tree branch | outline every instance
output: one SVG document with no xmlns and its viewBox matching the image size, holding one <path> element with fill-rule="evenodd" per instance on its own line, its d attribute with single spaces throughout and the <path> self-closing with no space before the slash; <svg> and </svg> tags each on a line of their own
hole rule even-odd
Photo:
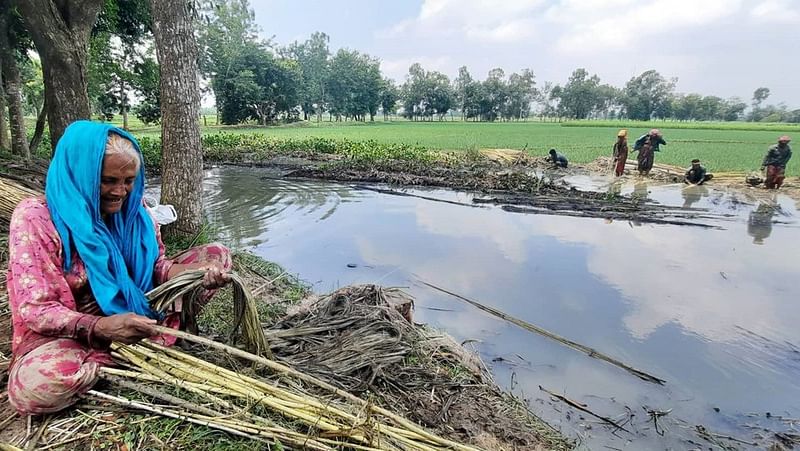
<svg viewBox="0 0 800 451">
<path fill-rule="evenodd" d="M 41 50 L 47 48 L 55 38 L 62 39 L 68 39 L 69 35 L 69 29 L 63 19 L 61 12 L 51 0 L 14 0 L 14 3 L 20 12 L 26 25 L 37 48 Z M 52 34 L 50 38 L 46 36 Z"/>
<path fill-rule="evenodd" d="M 69 28 L 74 32 L 89 33 L 94 25 L 98 14 L 103 4 L 102 0 L 67 0 L 67 6 L 68 19 L 67 23 Z"/>
</svg>

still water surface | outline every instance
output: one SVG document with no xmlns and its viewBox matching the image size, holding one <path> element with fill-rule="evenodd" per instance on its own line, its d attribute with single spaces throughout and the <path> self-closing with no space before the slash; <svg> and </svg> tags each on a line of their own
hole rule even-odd
<svg viewBox="0 0 800 451">
<path fill-rule="evenodd" d="M 592 219 L 508 213 L 496 207 L 475 208 L 359 190 L 345 184 L 282 180 L 262 171 L 242 168 L 209 169 L 205 179 L 207 217 L 228 241 L 278 263 L 307 281 L 320 294 L 349 284 L 370 283 L 405 287 L 416 299 L 415 320 L 445 330 L 459 341 L 470 340 L 491 368 L 499 384 L 527 400 L 532 410 L 568 435 L 579 439 L 585 449 L 693 449 L 695 442 L 710 446 L 693 432 L 696 425 L 749 442 L 772 434 L 757 429 L 791 430 L 793 423 L 779 417 L 800 417 L 800 230 L 794 222 L 798 206 L 786 197 L 751 199 L 703 188 L 633 184 L 616 187 L 624 194 L 644 194 L 665 204 L 706 208 L 735 216 L 719 223 L 725 230 L 631 224 Z M 577 341 L 668 381 L 664 387 L 644 382 L 619 369 L 490 316 L 469 305 L 420 284 L 420 278 Z M 611 431 L 589 417 L 583 418 L 539 390 L 539 385 L 588 405 L 594 411 L 624 422 L 633 413 L 632 433 Z M 407 191 L 416 194 L 468 203 L 473 195 L 443 190 Z M 605 189 L 606 180 L 578 176 L 570 181 L 581 188 Z M 671 412 L 659 420 L 659 435 L 648 417 L 647 409 Z M 781 210 L 765 207 L 776 201 Z"/>
</svg>

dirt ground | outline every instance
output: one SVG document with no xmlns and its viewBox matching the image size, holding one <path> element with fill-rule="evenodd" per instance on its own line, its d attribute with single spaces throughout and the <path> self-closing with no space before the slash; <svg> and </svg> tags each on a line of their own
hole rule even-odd
<svg viewBox="0 0 800 451">
<path fill-rule="evenodd" d="M 800 203 L 800 177 L 787 177 L 779 190 L 766 190 L 763 183 L 757 186 L 750 186 L 745 180 L 748 174 L 741 172 L 711 172 L 715 176 L 703 185 L 708 187 L 742 194 L 755 199 L 766 199 L 777 193 L 787 196 Z M 625 174 L 618 179 L 622 182 L 632 181 L 644 179 L 659 184 L 683 183 L 683 178 L 687 169 L 677 166 L 656 163 L 648 177 L 642 177 L 638 175 L 636 160 L 629 159 L 626 163 Z M 565 171 L 566 174 L 579 174 L 602 175 L 611 173 L 611 157 L 600 157 L 593 162 L 583 165 L 578 165 Z"/>
</svg>

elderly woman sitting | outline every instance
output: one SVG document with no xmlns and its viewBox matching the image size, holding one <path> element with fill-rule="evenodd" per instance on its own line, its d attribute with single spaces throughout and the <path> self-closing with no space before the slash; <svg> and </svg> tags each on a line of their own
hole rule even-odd
<svg viewBox="0 0 800 451">
<path fill-rule="evenodd" d="M 220 287 L 228 283 L 231 260 L 229 251 L 217 243 L 191 249 L 171 259 L 166 258 L 158 227 L 143 205 L 144 171 L 142 156 L 136 140 L 122 129 L 81 120 L 69 126 L 58 144 L 48 172 L 44 197 L 26 199 L 17 206 L 12 216 L 9 238 L 8 290 L 13 322 L 12 361 L 9 367 L 8 396 L 11 403 L 20 413 L 38 414 L 58 411 L 72 404 L 97 381 L 100 367 L 113 363 L 107 346 L 113 341 L 132 343 L 148 337 L 168 345 L 174 344 L 174 337 L 157 336 L 152 326 L 160 322 L 176 329 L 180 324 L 179 312 L 172 312 L 163 317 L 150 309 L 145 293 L 184 270 L 207 269 L 204 281 L 206 301 Z"/>
</svg>

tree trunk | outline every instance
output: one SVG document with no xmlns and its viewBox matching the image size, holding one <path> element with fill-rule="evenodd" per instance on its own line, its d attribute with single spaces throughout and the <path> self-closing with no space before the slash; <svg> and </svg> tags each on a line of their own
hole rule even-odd
<svg viewBox="0 0 800 451">
<path fill-rule="evenodd" d="M 24 119 L 24 114 L 22 106 L 21 79 L 16 60 L 12 55 L 3 55 L 2 61 L 3 77 L 5 92 L 8 105 L 8 115 L 11 134 L 11 150 L 13 154 L 29 159 L 30 155 Z M 0 23 L 0 33 L 2 33 L 2 26 Z M 0 48 L 2 44 L 0 41 Z"/>
<path fill-rule="evenodd" d="M 45 94 L 50 135 L 53 148 L 69 124 L 76 120 L 90 118 L 91 113 L 87 89 L 87 54 L 91 30 L 104 0 L 16 0 L 15 3 L 21 14 L 41 59 L 45 86 Z"/>
<path fill-rule="evenodd" d="M 175 205 L 178 218 L 174 224 L 165 228 L 165 234 L 176 236 L 191 236 L 199 233 L 202 226 L 202 154 L 199 124 L 197 120 L 200 103 L 197 60 L 198 51 L 195 39 L 189 4 L 186 0 L 150 0 L 153 22 L 153 31 L 160 70 L 160 81 L 162 124 L 162 187 L 161 203 Z"/>
<path fill-rule="evenodd" d="M 41 142 L 47 117 L 47 110 L 46 99 L 44 99 L 41 108 L 38 113 L 34 133 L 29 144 L 29 149 L 35 154 Z"/>
<path fill-rule="evenodd" d="M 2 79 L 5 96 L 8 107 L 8 118 L 11 131 L 11 152 L 26 159 L 30 158 L 22 104 L 22 84 L 15 52 L 9 39 L 9 19 L 10 13 L 7 7 L 10 6 L 3 0 L 0 4 L 7 11 L 0 11 L 0 68 L 2 72 Z"/>
<path fill-rule="evenodd" d="M 0 69 L 0 149 L 10 150 L 11 144 L 7 119 L 7 108 L 3 86 L 2 72 Z M 0 57 L 0 67 L 2 67 L 2 60 Z"/>
<path fill-rule="evenodd" d="M 121 111 L 123 118 L 123 129 L 128 131 L 129 129 L 128 113 L 129 107 L 127 103 L 127 94 L 125 91 L 125 85 L 123 82 L 121 86 L 122 91 L 121 95 L 122 99 Z"/>
</svg>

